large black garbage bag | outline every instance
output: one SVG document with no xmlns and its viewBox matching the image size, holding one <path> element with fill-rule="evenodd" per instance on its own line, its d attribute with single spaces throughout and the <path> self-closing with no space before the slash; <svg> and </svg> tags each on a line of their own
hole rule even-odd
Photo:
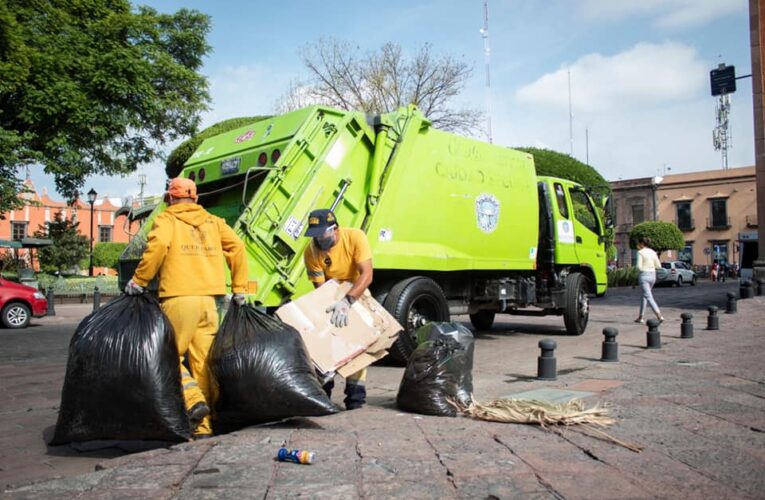
<svg viewBox="0 0 765 500">
<path fill-rule="evenodd" d="M 397 394 L 397 405 L 404 410 L 428 415 L 447 416 L 456 416 L 457 410 L 449 401 L 470 404 L 472 397 L 472 373 L 474 346 L 473 334 L 465 327 L 457 323 L 433 323 L 425 325 L 417 330 L 418 346 L 410 358 Z"/>
<path fill-rule="evenodd" d="M 114 299 L 82 320 L 70 341 L 67 366 L 59 415 L 51 445 L 98 440 L 153 440 L 178 442 L 187 440 L 191 435 L 185 408 L 179 369 L 179 358 L 172 327 L 155 299 L 147 295 L 131 296 L 124 295 Z"/>
<path fill-rule="evenodd" d="M 222 323 L 210 353 L 210 368 L 219 390 L 212 423 L 216 433 L 229 432 L 249 425 L 296 416 L 318 416 L 336 413 L 340 409 L 331 402 L 320 385 L 300 334 L 292 327 L 250 306 L 240 306 L 232 303 Z"/>
</svg>

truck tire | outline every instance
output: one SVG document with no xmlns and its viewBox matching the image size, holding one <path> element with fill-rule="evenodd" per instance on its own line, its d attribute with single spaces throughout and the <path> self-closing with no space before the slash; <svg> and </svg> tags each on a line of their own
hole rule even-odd
<svg viewBox="0 0 765 500">
<path fill-rule="evenodd" d="M 476 313 L 470 315 L 471 323 L 477 331 L 489 330 L 492 326 L 495 318 L 496 312 L 488 310 L 481 310 Z"/>
<path fill-rule="evenodd" d="M 431 321 L 449 321 L 450 315 L 447 301 L 439 285 L 431 279 L 426 277 L 412 277 L 397 283 L 390 291 L 385 299 L 384 306 L 404 328 L 390 350 L 391 358 L 400 363 L 406 363 L 417 345 L 415 333 L 418 328 Z"/>
<path fill-rule="evenodd" d="M 586 328 L 589 315 L 589 300 L 586 287 L 586 278 L 580 273 L 571 273 L 566 278 L 566 283 L 564 317 L 564 324 L 569 335 L 582 335 Z"/>
</svg>

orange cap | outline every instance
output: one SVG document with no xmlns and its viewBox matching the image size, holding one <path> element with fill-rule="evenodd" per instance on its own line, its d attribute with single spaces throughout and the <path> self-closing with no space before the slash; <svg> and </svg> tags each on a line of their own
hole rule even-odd
<svg viewBox="0 0 765 500">
<path fill-rule="evenodd" d="M 167 193 L 174 198 L 180 199 L 181 198 L 190 198 L 196 200 L 197 198 L 197 192 L 195 183 L 190 179 L 180 177 L 176 177 L 171 180 L 168 187 Z"/>
</svg>

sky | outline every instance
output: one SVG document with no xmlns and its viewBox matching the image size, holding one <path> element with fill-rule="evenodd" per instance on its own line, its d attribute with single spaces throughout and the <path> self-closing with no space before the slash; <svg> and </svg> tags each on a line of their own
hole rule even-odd
<svg viewBox="0 0 765 500">
<path fill-rule="evenodd" d="M 473 66 L 473 74 L 455 103 L 487 111 L 491 119 L 493 144 L 514 147 L 543 147 L 570 154 L 594 167 L 608 180 L 613 180 L 715 169 L 722 167 L 721 154 L 712 147 L 717 98 L 711 96 L 709 72 L 720 64 L 734 65 L 737 77 L 751 74 L 748 0 L 488 0 L 491 89 L 487 108 L 482 0 L 388 0 L 381 2 L 286 0 L 278 2 L 173 0 L 133 1 L 167 13 L 186 7 L 211 15 L 213 27 L 207 41 L 212 47 L 201 72 L 209 79 L 212 102 L 202 117 L 202 128 L 227 118 L 271 113 L 290 82 L 307 77 L 298 51 L 329 36 L 358 45 L 362 51 L 373 51 L 387 42 L 396 42 L 410 55 L 429 42 L 435 52 L 461 58 Z M 741 78 L 731 98 L 729 168 L 754 165 L 752 94 L 751 78 Z M 161 193 L 165 184 L 164 164 L 156 161 L 125 177 L 89 177 L 84 187 L 115 199 L 138 194 L 138 174 L 147 175 L 146 195 Z M 30 171 L 36 187 L 54 191 L 53 180 L 38 165 Z"/>
</svg>

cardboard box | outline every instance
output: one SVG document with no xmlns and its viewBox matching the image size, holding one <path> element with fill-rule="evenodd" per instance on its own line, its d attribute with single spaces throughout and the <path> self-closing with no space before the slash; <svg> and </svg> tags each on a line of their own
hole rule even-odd
<svg viewBox="0 0 765 500">
<path fill-rule="evenodd" d="M 301 334 L 310 356 L 317 369 L 324 374 L 335 371 L 345 378 L 388 354 L 387 350 L 397 338 L 399 333 L 403 328 L 367 291 L 350 308 L 347 327 L 335 328 L 330 322 L 330 313 L 326 313 L 326 309 L 342 298 L 352 287 L 351 283 L 341 283 L 331 280 L 312 292 L 282 306 L 276 312 L 277 316 L 286 323 L 292 326 Z"/>
</svg>

